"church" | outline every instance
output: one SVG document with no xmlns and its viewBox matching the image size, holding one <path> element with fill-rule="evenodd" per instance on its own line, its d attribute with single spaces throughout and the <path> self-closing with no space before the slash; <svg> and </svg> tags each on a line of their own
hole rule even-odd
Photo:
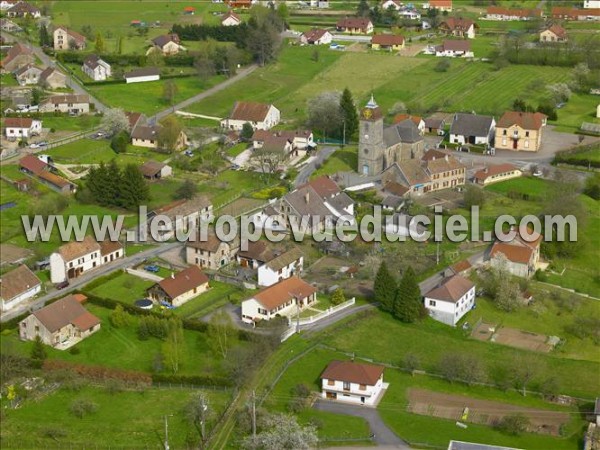
<svg viewBox="0 0 600 450">
<path fill-rule="evenodd" d="M 424 141 L 421 132 L 412 120 L 408 119 L 396 124 L 384 128 L 384 115 L 372 96 L 370 100 L 362 110 L 360 116 L 358 166 L 357 170 L 359 174 L 370 176 L 378 175 L 393 164 L 413 159 L 420 160 L 423 155 Z"/>
</svg>

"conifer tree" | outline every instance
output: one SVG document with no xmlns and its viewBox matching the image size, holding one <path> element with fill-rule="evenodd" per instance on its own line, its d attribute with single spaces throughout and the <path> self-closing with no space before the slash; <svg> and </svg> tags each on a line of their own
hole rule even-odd
<svg viewBox="0 0 600 450">
<path fill-rule="evenodd" d="M 397 285 L 395 280 L 388 270 L 385 262 L 382 262 L 376 275 L 374 283 L 374 293 L 375 301 L 379 302 L 381 309 L 392 313 L 394 309 L 394 298 Z"/>
<path fill-rule="evenodd" d="M 409 266 L 403 275 L 397 289 L 394 304 L 394 313 L 395 317 L 404 322 L 412 323 L 418 320 L 423 315 L 423 306 L 421 294 L 414 270 Z"/>
<path fill-rule="evenodd" d="M 141 203 L 149 198 L 149 190 L 141 172 L 137 166 L 129 163 L 124 169 L 121 182 L 120 197 L 120 206 L 126 209 L 133 210 L 138 208 Z"/>
<path fill-rule="evenodd" d="M 347 87 L 343 92 L 340 102 L 340 108 L 341 108 L 345 123 L 345 129 L 346 137 L 348 138 L 355 134 L 358 130 L 359 120 L 357 110 L 350 91 Z"/>
</svg>

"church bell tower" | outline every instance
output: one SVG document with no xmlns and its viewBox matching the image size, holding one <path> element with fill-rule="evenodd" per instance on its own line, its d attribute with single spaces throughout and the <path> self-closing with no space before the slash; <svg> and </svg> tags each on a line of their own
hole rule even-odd
<svg viewBox="0 0 600 450">
<path fill-rule="evenodd" d="M 360 115 L 358 161 L 358 166 L 357 170 L 359 174 L 371 176 L 377 175 L 383 171 L 384 165 L 384 158 L 385 148 L 383 136 L 383 115 L 379 107 L 371 95 L 371 99 L 361 111 Z"/>
</svg>

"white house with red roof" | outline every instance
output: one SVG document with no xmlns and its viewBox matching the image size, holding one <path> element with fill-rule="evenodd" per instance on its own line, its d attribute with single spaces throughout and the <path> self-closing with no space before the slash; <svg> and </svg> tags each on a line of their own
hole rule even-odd
<svg viewBox="0 0 600 450">
<path fill-rule="evenodd" d="M 522 228 L 517 231 L 513 229 L 515 233 L 514 238 L 506 242 L 498 240 L 492 246 L 490 253 L 490 266 L 496 268 L 503 268 L 513 275 L 525 278 L 530 278 L 540 266 L 540 247 L 543 237 L 541 234 L 529 229 Z"/>
<path fill-rule="evenodd" d="M 86 45 L 86 37 L 78 33 L 63 26 L 58 26 L 53 33 L 53 45 L 55 50 L 80 50 L 85 49 Z"/>
<path fill-rule="evenodd" d="M 27 138 L 41 133 L 42 129 L 42 121 L 30 118 L 6 118 L 4 124 L 5 137 L 10 138 Z"/>
<path fill-rule="evenodd" d="M 327 30 L 318 28 L 314 28 L 310 30 L 303 33 L 302 34 L 299 39 L 301 44 L 310 45 L 330 45 L 333 39 L 333 35 Z"/>
<path fill-rule="evenodd" d="M 245 123 L 250 123 L 254 130 L 267 130 L 277 125 L 280 121 L 280 111 L 272 104 L 267 104 L 252 102 L 239 101 L 234 104 L 231 114 L 226 118 L 221 121 L 221 127 L 228 130 L 234 130 L 241 131 Z"/>
<path fill-rule="evenodd" d="M 223 17 L 221 21 L 221 25 L 224 26 L 236 26 L 241 25 L 242 21 L 239 15 L 238 15 L 232 11 L 228 11 Z"/>
<path fill-rule="evenodd" d="M 335 360 L 330 362 L 321 375 L 322 389 L 322 398 L 355 404 L 365 405 L 373 407 L 377 405 L 389 385 L 383 381 L 384 366 L 368 364 L 351 361 L 341 361 Z"/>
<path fill-rule="evenodd" d="M 446 12 L 451 12 L 453 7 L 453 5 L 452 0 L 429 0 L 429 2 L 423 4 L 423 8 L 426 9 L 436 9 L 441 12 L 448 11 Z"/>
<path fill-rule="evenodd" d="M 440 322 L 453 326 L 455 326 L 458 322 L 466 313 L 472 309 L 475 303 L 475 285 L 468 279 L 459 275 L 455 275 L 447 278 L 438 286 L 426 293 L 424 297 L 424 305 L 432 318 Z"/>
</svg>

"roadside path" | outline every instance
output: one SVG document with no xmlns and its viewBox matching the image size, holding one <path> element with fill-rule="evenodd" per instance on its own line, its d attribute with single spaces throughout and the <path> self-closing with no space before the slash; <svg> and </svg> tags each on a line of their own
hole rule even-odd
<svg viewBox="0 0 600 450">
<path fill-rule="evenodd" d="M 330 155 L 334 153 L 338 148 L 330 146 L 325 146 L 318 150 L 315 159 L 306 164 L 298 174 L 294 182 L 294 186 L 297 187 L 307 182 L 310 176 L 317 169 L 317 165 L 322 164 Z"/>
</svg>

